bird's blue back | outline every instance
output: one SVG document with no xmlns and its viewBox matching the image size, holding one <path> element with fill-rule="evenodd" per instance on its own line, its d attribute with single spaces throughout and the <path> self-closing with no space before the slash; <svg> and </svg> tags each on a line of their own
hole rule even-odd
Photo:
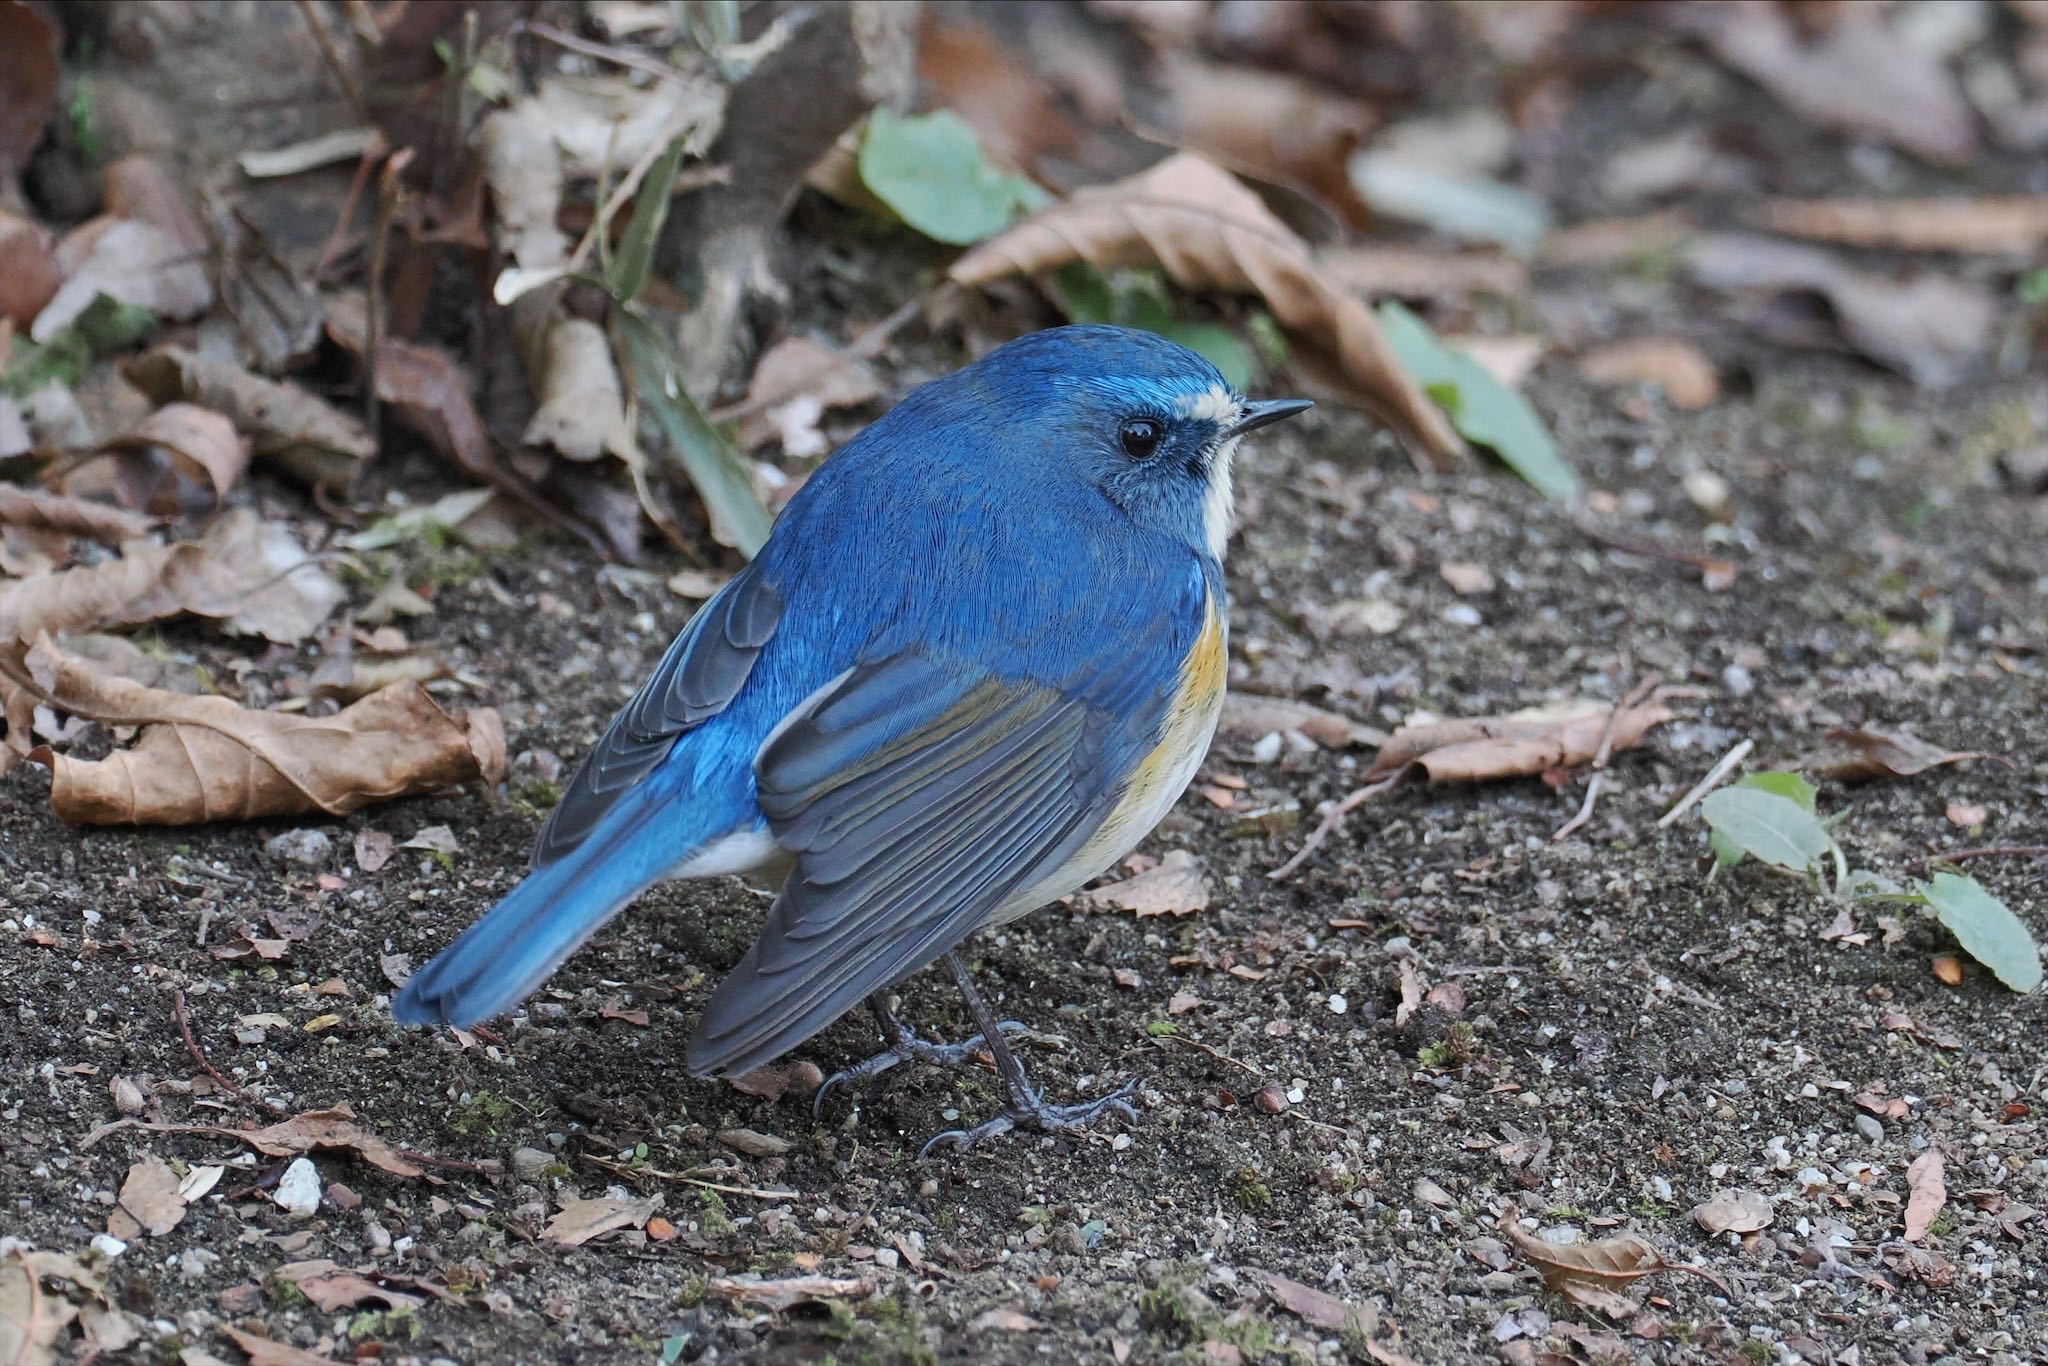
<svg viewBox="0 0 2048 1366">
<path fill-rule="evenodd" d="M 1159 739 L 1189 652 L 1222 608 L 1223 587 L 1199 480 L 1136 476 L 1102 430 L 1124 411 L 1195 412 L 1229 390 L 1207 361 L 1150 334 L 1086 326 L 1033 334 L 918 390 L 825 462 L 788 504 L 761 554 L 690 623 L 640 697 L 616 720 L 541 838 L 535 874 L 416 978 L 395 1005 L 401 1019 L 475 1019 L 513 1005 L 630 896 L 730 837 L 768 831 L 805 847 L 819 886 L 857 870 L 833 865 L 832 833 L 878 817 L 847 795 L 884 779 L 842 782 L 977 709 L 993 714 L 991 745 L 1073 713 L 1071 770 L 1038 775 L 1078 793 L 1070 811 L 1027 809 L 1046 829 L 1102 810 Z M 716 1054 L 713 1066 L 763 1060 L 889 980 L 843 983 L 801 1010 L 788 1003 L 782 1025 Z M 777 952 L 831 928 L 785 893 L 757 950 L 735 975 L 775 970 Z M 930 919 L 887 970 L 927 963 L 957 926 Z M 776 741 L 800 712 L 803 735 Z M 866 847 L 862 858 L 887 863 L 887 848 Z M 773 760 L 774 802 L 760 783 Z"/>
</svg>

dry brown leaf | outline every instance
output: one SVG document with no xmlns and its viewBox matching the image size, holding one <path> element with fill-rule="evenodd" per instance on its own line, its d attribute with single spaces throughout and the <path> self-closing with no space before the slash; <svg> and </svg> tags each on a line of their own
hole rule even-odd
<svg viewBox="0 0 2048 1366">
<path fill-rule="evenodd" d="M 496 713 L 482 707 L 452 718 L 417 684 L 395 685 L 328 717 L 248 710 L 223 697 L 180 695 L 105 676 L 44 638 L 28 651 L 25 668 L 43 699 L 63 712 L 112 725 L 145 727 L 137 744 L 97 761 L 80 761 L 40 748 L 29 757 L 52 768 L 52 809 L 67 822 L 86 824 L 188 824 L 320 811 L 339 816 L 377 802 L 483 779 L 492 785 L 503 780 L 506 762 L 502 726 Z"/>
<path fill-rule="evenodd" d="M 311 634 L 343 599 L 343 590 L 299 545 L 286 527 L 263 521 L 250 509 L 236 507 L 218 519 L 200 541 L 147 548 L 101 564 L 56 572 L 0 586 L 0 646 L 33 641 L 39 634 L 84 631 L 140 624 L 186 614 L 222 619 L 230 630 L 289 644 Z"/>
<path fill-rule="evenodd" d="M 1317 257 L 1323 273 L 1335 282 L 1367 297 L 1427 301 L 1481 294 L 1517 299 L 1527 292 L 1529 276 L 1526 262 L 1497 252 L 1379 244 L 1325 249 Z"/>
<path fill-rule="evenodd" d="M 1044 1321 L 1034 1318 L 1013 1306 L 998 1306 L 987 1310 L 976 1316 L 969 1324 L 971 1330 L 996 1330 L 1008 1332 L 1028 1332 L 1041 1331 L 1049 1327 Z"/>
<path fill-rule="evenodd" d="M 1425 988 L 1418 969 L 1413 959 L 1404 957 L 1398 963 L 1398 987 L 1400 999 L 1396 1009 L 1394 1022 L 1397 1028 L 1404 1026 L 1424 1002 Z"/>
<path fill-rule="evenodd" d="M 770 1064 L 735 1077 L 726 1077 L 729 1085 L 745 1094 L 768 1100 L 776 1100 L 789 1093 L 804 1096 L 814 1093 L 824 1080 L 822 1070 L 808 1059 L 791 1062 Z"/>
<path fill-rule="evenodd" d="M 1575 1282 L 1616 1291 L 1645 1276 L 1673 1272 L 1692 1274 L 1713 1283 L 1725 1296 L 1732 1292 L 1716 1277 L 1699 1267 L 1668 1262 L 1652 1245 L 1638 1235 L 1626 1234 L 1602 1240 L 1571 1244 L 1556 1244 L 1523 1232 L 1512 1208 L 1500 1224 L 1522 1255 L 1535 1265 L 1547 1285 L 1558 1291 Z"/>
<path fill-rule="evenodd" d="M 521 438 L 527 445 L 549 448 L 572 460 L 591 461 L 608 454 L 628 459 L 631 444 L 619 374 L 604 329 L 584 318 L 560 317 L 547 330 L 545 352 L 536 387 L 539 406 Z"/>
<path fill-rule="evenodd" d="M 148 222 L 104 217 L 78 227 L 57 246 L 57 257 L 67 277 L 28 330 L 32 340 L 45 344 L 78 317 L 100 293 L 148 311 L 160 319 L 187 319 L 204 313 L 213 303 L 213 290 L 206 271 L 204 253 L 193 254 L 169 231 Z"/>
<path fill-rule="evenodd" d="M 332 1358 L 323 1356 L 283 1343 L 277 1342 L 258 1332 L 225 1325 L 221 1330 L 248 1358 L 248 1366 L 341 1366 Z"/>
<path fill-rule="evenodd" d="M 1342 213 L 1355 226 L 1366 226 L 1373 216 L 1351 182 L 1348 160 L 1380 121 L 1372 107 L 1291 74 L 1242 64 L 1213 63 L 1185 53 L 1166 54 L 1156 74 L 1166 101 L 1157 116 L 1167 125 L 1161 141 L 1194 149 L 1217 161 L 1263 179 L 1302 187 Z"/>
<path fill-rule="evenodd" d="M 642 1228 L 660 1204 L 656 1197 L 626 1199 L 600 1198 L 571 1198 L 549 1219 L 541 1235 L 541 1239 L 566 1247 L 577 1247 L 603 1234 L 627 1228 Z"/>
<path fill-rule="evenodd" d="M 1252 1269 L 1250 1274 L 1261 1282 L 1278 1305 L 1315 1326 L 1341 1330 L 1355 1316 L 1365 1312 L 1339 1298 L 1272 1271 Z"/>
<path fill-rule="evenodd" d="M 18 329 L 26 329 L 62 284 L 62 272 L 56 256 L 54 239 L 38 222 L 0 208 L 0 315 Z"/>
<path fill-rule="evenodd" d="M 1606 385 L 1642 382 L 1657 384 L 1675 407 L 1690 411 L 1702 410 L 1716 401 L 1721 390 L 1713 363 L 1694 344 L 1677 338 L 1638 338 L 1609 344 L 1584 353 L 1578 359 L 1579 372 L 1594 383 Z"/>
<path fill-rule="evenodd" d="M 1700 1226 L 1711 1234 L 1756 1232 L 1768 1226 L 1773 1220 L 1773 1209 L 1767 1197 L 1755 1191 L 1723 1189 L 1694 1208 L 1693 1217 Z"/>
<path fill-rule="evenodd" d="M 1769 200 L 1745 215 L 1752 226 L 1782 234 L 1861 247 L 1907 250 L 2026 255 L 2048 240 L 2048 194 L 1998 197 L 1922 199 Z"/>
<path fill-rule="evenodd" d="M 0 524 L 88 537 L 104 545 L 116 547 L 149 534 L 159 525 L 156 519 L 104 503 L 40 490 L 0 484 Z"/>
<path fill-rule="evenodd" d="M 917 51 L 918 75 L 929 106 L 953 111 L 974 127 L 986 152 L 999 164 L 1033 173 L 1040 158 L 1050 155 L 1070 156 L 1079 146 L 1083 132 L 1061 107 L 1052 87 L 982 25 L 927 9 Z"/>
<path fill-rule="evenodd" d="M 1925 388 L 1952 384 L 1990 346 L 1998 319 L 1998 304 L 1986 289 L 1960 279 L 1930 273 L 1902 281 L 1850 268 L 1822 249 L 1798 243 L 1741 234 L 1720 234 L 1698 239 L 1686 249 L 1687 266 L 1702 284 L 1725 291 L 1808 291 L 1822 296 L 1832 308 L 1843 339 L 1873 360 L 1906 373 Z M 1789 339 L 1811 345 L 1811 337 L 1797 332 Z"/>
<path fill-rule="evenodd" d="M 366 426 L 296 384 L 267 379 L 228 363 L 210 359 L 183 347 L 163 347 L 122 364 L 124 376 L 159 405 L 183 398 L 225 414 L 249 437 L 254 455 L 275 461 L 306 482 L 346 487 L 360 466 L 374 455 L 378 446 Z"/>
<path fill-rule="evenodd" d="M 1909 1165 L 1906 1173 L 1908 1193 L 1903 1219 L 1905 1241 L 1918 1242 L 1926 1235 L 1944 1207 L 1947 1199 L 1944 1181 L 1944 1160 L 1939 1148 L 1930 1147 Z"/>
<path fill-rule="evenodd" d="M 1832 779 L 1848 782 L 1887 777 L 1912 777 L 1936 767 L 1983 758 L 2012 767 L 2010 759 L 1983 751 L 1946 751 L 1904 730 L 1844 727 L 1830 731 L 1828 738 L 1851 751 L 1816 765 L 1816 771 Z"/>
<path fill-rule="evenodd" d="M 1184 916 L 1206 908 L 1210 898 L 1210 888 L 1200 860 L 1186 850 L 1172 850 L 1155 866 L 1126 879 L 1094 890 L 1086 894 L 1091 903 L 1131 911 L 1141 919 L 1161 915 Z"/>
<path fill-rule="evenodd" d="M 778 438 L 787 455 L 804 460 L 824 456 L 830 447 L 817 425 L 826 411 L 868 403 L 885 392 L 881 378 L 865 360 L 847 356 L 829 346 L 799 335 L 782 339 L 761 357 L 749 382 L 746 404 L 752 410 L 741 426 L 740 440 L 750 451 Z"/>
<path fill-rule="evenodd" d="M 809 1300 L 864 1297 L 873 1291 L 873 1283 L 863 1278 L 841 1278 L 818 1275 L 808 1275 L 776 1280 L 761 1280 L 748 1277 L 714 1277 L 707 1283 L 712 1292 L 772 1311 L 779 1311 L 801 1301 Z"/>
<path fill-rule="evenodd" d="M 164 516 L 219 502 L 240 479 L 251 459 L 251 444 L 225 415 L 189 402 L 175 402 L 158 409 L 134 432 L 111 440 L 101 449 L 116 460 L 115 487 L 125 505 Z M 190 485 L 202 486 L 205 492 L 197 500 L 185 492 Z"/>
<path fill-rule="evenodd" d="M 1612 706 L 1587 699 L 1532 708 L 1498 717 L 1456 719 L 1404 724 L 1384 744 L 1364 780 L 1368 782 L 1418 764 L 1431 782 L 1476 782 L 1539 774 L 1553 768 L 1575 767 L 1592 762 L 1608 729 Z M 1652 727 L 1675 718 L 1672 710 L 1654 697 L 1623 711 L 1613 724 L 1610 752 L 1619 753 L 1636 746 Z"/>
<path fill-rule="evenodd" d="M 949 273 L 956 282 L 973 287 L 1017 274 L 1043 274 L 1078 258 L 1100 269 L 1157 266 L 1183 288 L 1258 294 L 1294 341 L 1296 358 L 1309 363 L 1437 460 L 1447 465 L 1466 449 L 1440 409 L 1422 393 L 1394 355 L 1368 309 L 1351 292 L 1321 272 L 1304 242 L 1229 172 L 1198 156 L 1182 153 L 1124 181 L 1084 191 L 1015 225 L 960 257 Z"/>
<path fill-rule="evenodd" d="M 333 1313 L 367 1303 L 376 1303 L 392 1309 L 415 1309 L 426 1303 L 423 1297 L 381 1286 L 361 1275 L 346 1271 L 328 1258 L 288 1263 L 278 1267 L 272 1274 L 296 1287 L 323 1312 Z"/>
<path fill-rule="evenodd" d="M 1802 41 L 1789 13 L 1766 0 L 1722 0 L 1716 4 L 1670 7 L 1664 12 L 1701 35 L 1725 62 L 1760 83 L 1798 115 L 1857 134 L 1880 138 L 1933 161 L 1963 161 L 1978 147 L 1974 116 L 1955 80 L 1937 57 L 1922 51 L 1872 9 L 1845 8 L 1839 21 L 1810 41 Z"/>
<path fill-rule="evenodd" d="M 1232 691 L 1226 695 L 1219 725 L 1221 733 L 1254 740 L 1275 732 L 1299 732 L 1325 748 L 1340 749 L 1358 745 L 1378 745 L 1386 739 L 1382 732 L 1337 713 L 1293 700 Z"/>
<path fill-rule="evenodd" d="M 497 247 L 522 269 L 539 270 L 563 264 L 569 257 L 568 239 L 557 223 L 563 192 L 563 174 L 559 150 L 537 103 L 521 99 L 484 119 L 479 136 L 485 176 L 491 191 L 493 234 Z"/>
<path fill-rule="evenodd" d="M 385 337 L 378 341 L 375 378 L 378 398 L 391 406 L 397 416 L 458 467 L 479 482 L 498 482 L 498 465 L 484 427 L 471 399 L 469 380 L 448 353 L 431 346 Z M 366 324 L 360 300 L 331 300 L 326 330 L 331 338 L 361 361 L 368 348 Z"/>
<path fill-rule="evenodd" d="M 131 1165 L 118 1196 L 117 1203 L 109 1221 L 108 1231 L 119 1239 L 130 1240 L 142 1233 L 161 1235 L 174 1229 L 184 1218 L 188 1205 L 180 1191 L 180 1180 L 167 1162 L 152 1153 Z"/>
<path fill-rule="evenodd" d="M 373 828 L 365 828 L 356 832 L 353 842 L 354 857 L 359 868 L 366 873 L 374 873 L 382 869 L 392 859 L 396 846 L 394 837 L 387 833 Z"/>
</svg>

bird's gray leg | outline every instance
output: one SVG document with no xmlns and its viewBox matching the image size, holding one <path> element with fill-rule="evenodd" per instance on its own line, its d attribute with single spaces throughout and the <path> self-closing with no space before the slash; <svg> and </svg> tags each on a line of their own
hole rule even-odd
<svg viewBox="0 0 2048 1366">
<path fill-rule="evenodd" d="M 1129 1098 L 1138 1085 L 1134 1078 L 1107 1096 L 1068 1106 L 1050 1105 L 1029 1081 L 994 1020 L 993 1012 L 973 985 L 964 963 L 954 951 L 945 959 L 986 1041 L 1006 1090 L 1005 1112 L 973 1128 L 939 1133 L 926 1144 L 920 1155 L 928 1155 L 937 1147 L 949 1145 L 962 1150 L 1026 1123 L 1049 1132 L 1081 1131 L 1105 1114 L 1116 1113 L 1135 1123 L 1138 1113 Z"/>
<path fill-rule="evenodd" d="M 818 1118 L 828 1093 L 843 1084 L 867 1081 L 907 1061 L 952 1066 L 969 1060 L 984 1047 L 989 1027 L 984 1021 L 984 1032 L 958 1043 L 947 1044 L 923 1039 L 899 1018 L 886 991 L 876 993 L 867 999 L 886 1045 L 884 1050 L 827 1078 L 814 1094 L 813 1115 Z M 1005 1021 L 993 1026 L 998 1040 L 1006 1033 L 1028 1033 L 1028 1028 L 1019 1021 Z"/>
</svg>

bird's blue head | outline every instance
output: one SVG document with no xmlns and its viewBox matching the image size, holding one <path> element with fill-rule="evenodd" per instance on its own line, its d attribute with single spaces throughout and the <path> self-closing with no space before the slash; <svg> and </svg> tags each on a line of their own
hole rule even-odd
<svg viewBox="0 0 2048 1366">
<path fill-rule="evenodd" d="M 1155 334 L 1114 326 L 1078 325 L 1040 331 L 1007 343 L 966 369 L 917 391 L 895 413 L 944 426 L 969 439 L 962 446 L 998 463 L 991 477 L 1033 479 L 1049 490 L 1070 481 L 1105 499 L 1141 526 L 1187 543 L 1220 561 L 1230 532 L 1233 507 L 1231 458 L 1243 434 L 1311 406 L 1307 400 L 1248 401 L 1238 394 L 1206 358 Z"/>
</svg>

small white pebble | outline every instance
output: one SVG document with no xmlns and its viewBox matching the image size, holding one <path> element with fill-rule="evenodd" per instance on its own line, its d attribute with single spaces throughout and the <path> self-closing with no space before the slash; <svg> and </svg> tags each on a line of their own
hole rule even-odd
<svg viewBox="0 0 2048 1366">
<path fill-rule="evenodd" d="M 128 1243 L 107 1233 L 94 1235 L 90 1242 L 91 1248 L 110 1260 L 121 1256 L 128 1248 Z"/>
<path fill-rule="evenodd" d="M 1349 1004 L 1346 997 L 1340 993 L 1332 993 L 1327 1000 L 1327 1007 L 1332 1013 L 1340 1015 L 1347 1013 Z"/>
<path fill-rule="evenodd" d="M 287 1167 L 273 1195 L 274 1202 L 288 1214 L 300 1217 L 310 1216 L 317 1211 L 321 1197 L 322 1186 L 317 1169 L 310 1159 L 299 1156 Z"/>
</svg>

